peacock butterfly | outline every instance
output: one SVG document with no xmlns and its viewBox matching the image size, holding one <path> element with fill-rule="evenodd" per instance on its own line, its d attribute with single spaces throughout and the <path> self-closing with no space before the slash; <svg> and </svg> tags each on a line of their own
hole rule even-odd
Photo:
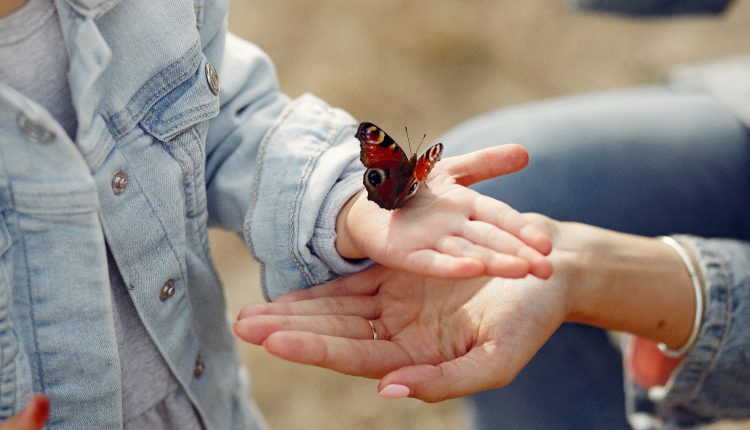
<svg viewBox="0 0 750 430">
<path fill-rule="evenodd" d="M 430 147 L 423 155 L 418 158 L 416 152 L 409 159 L 404 151 L 392 138 L 376 125 L 368 122 L 363 122 L 359 126 L 355 136 L 360 140 L 360 159 L 366 168 L 363 179 L 364 185 L 368 193 L 368 199 L 376 203 L 382 208 L 389 210 L 400 208 L 416 193 L 420 182 L 425 181 L 432 168 L 440 159 L 443 149 L 443 145 L 438 143 Z"/>
</svg>

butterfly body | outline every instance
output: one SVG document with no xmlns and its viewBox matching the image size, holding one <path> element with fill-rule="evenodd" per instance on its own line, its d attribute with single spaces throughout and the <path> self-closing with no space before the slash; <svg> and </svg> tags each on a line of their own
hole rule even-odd
<svg viewBox="0 0 750 430">
<path fill-rule="evenodd" d="M 359 125 L 356 135 L 360 142 L 360 160 L 367 169 L 363 178 L 363 182 L 368 193 L 368 199 L 374 202 L 384 209 L 393 210 L 401 207 L 415 194 L 420 182 L 424 182 L 435 163 L 440 160 L 443 148 L 441 143 L 432 146 L 419 158 L 416 153 L 409 158 L 400 146 L 380 128 L 370 122 L 364 122 Z"/>
</svg>

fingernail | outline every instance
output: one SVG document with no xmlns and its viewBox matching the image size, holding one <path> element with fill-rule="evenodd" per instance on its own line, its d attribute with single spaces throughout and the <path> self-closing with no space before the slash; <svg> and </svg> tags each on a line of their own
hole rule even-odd
<svg viewBox="0 0 750 430">
<path fill-rule="evenodd" d="M 395 399 L 402 398 L 409 396 L 412 390 L 407 386 L 398 384 L 391 384 L 388 385 L 378 392 L 378 395 L 382 396 L 382 397 Z"/>
</svg>

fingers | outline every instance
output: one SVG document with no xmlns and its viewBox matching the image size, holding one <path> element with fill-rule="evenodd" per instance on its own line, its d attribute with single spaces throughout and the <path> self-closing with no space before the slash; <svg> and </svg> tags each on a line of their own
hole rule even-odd
<svg viewBox="0 0 750 430">
<path fill-rule="evenodd" d="M 371 319 L 358 316 L 338 315 L 304 316 L 259 315 L 237 321 L 234 326 L 234 331 L 237 336 L 246 341 L 258 345 L 262 344 L 272 333 L 280 331 L 305 331 L 323 335 L 368 340 L 374 339 L 377 332 L 378 339 L 387 339 L 387 334 L 383 325 L 377 322 L 377 329 Z"/>
<path fill-rule="evenodd" d="M 486 240 L 479 232 L 472 230 L 463 237 L 455 236 L 447 236 L 440 239 L 436 245 L 436 250 L 443 254 L 453 256 L 454 260 L 467 259 L 473 260 L 475 264 L 480 263 L 474 270 L 455 271 L 462 276 L 469 277 L 481 275 L 492 275 L 510 278 L 521 278 L 529 274 L 529 265 L 524 259 L 514 256 L 518 249 L 524 246 L 520 241 L 508 234 L 486 225 L 492 232 L 497 234 L 491 236 L 503 236 L 502 240 L 498 239 L 495 247 L 489 247 L 484 244 Z M 437 264 L 438 268 L 448 271 L 452 267 Z"/>
<path fill-rule="evenodd" d="M 466 186 L 488 179 L 518 171 L 525 167 L 528 163 L 528 153 L 522 146 L 515 144 L 507 144 L 481 150 L 458 156 L 447 158 L 442 161 L 442 166 L 449 175 L 453 176 L 458 184 Z"/>
<path fill-rule="evenodd" d="M 379 383 L 378 394 L 385 397 L 398 398 L 407 396 L 430 402 L 436 402 L 506 385 L 512 381 L 517 372 L 516 368 L 508 363 L 503 363 L 502 354 L 497 353 L 497 345 L 487 343 L 474 348 L 466 354 L 453 360 L 444 362 L 437 365 L 418 365 L 403 367 L 388 374 Z"/>
<path fill-rule="evenodd" d="M 375 293 L 381 285 L 381 278 L 384 271 L 383 267 L 375 265 L 363 271 L 326 284 L 292 292 L 279 297 L 274 300 L 275 303 L 279 303 L 303 300 L 322 297 L 337 296 L 362 295 L 370 295 Z"/>
<path fill-rule="evenodd" d="M 0 430 L 42 430 L 49 416 L 50 405 L 49 400 L 45 395 L 39 394 L 35 394 L 29 402 L 19 414 L 6 420 L 0 424 Z"/>
<path fill-rule="evenodd" d="M 403 268 L 417 274 L 442 278 L 462 278 L 479 276 L 484 273 L 484 265 L 480 260 L 466 256 L 461 256 L 460 251 L 452 250 L 448 244 L 435 249 L 423 249 L 411 252 L 403 261 Z"/>
<path fill-rule="evenodd" d="M 552 246 L 550 238 L 537 227 L 529 223 L 528 219 L 514 209 L 502 202 L 486 196 L 479 195 L 473 201 L 473 213 L 474 219 L 488 223 L 508 232 L 515 236 L 542 254 L 547 255 L 551 252 Z"/>
<path fill-rule="evenodd" d="M 394 369 L 412 364 L 411 359 L 401 347 L 392 342 L 381 340 L 358 340 L 321 335 L 316 333 L 291 331 L 283 331 L 271 334 L 263 344 L 266 350 L 277 357 L 298 363 L 312 365 L 325 368 L 346 374 L 378 379 Z"/>
<path fill-rule="evenodd" d="M 479 221 L 470 221 L 464 230 L 463 235 L 474 247 L 474 252 L 486 265 L 488 275 L 506 277 L 522 277 L 529 273 L 540 278 L 545 279 L 551 276 L 552 270 L 551 262 L 538 251 L 504 230 L 500 230 L 492 225 Z M 525 264 L 525 273 L 518 272 L 516 276 L 512 276 L 513 272 L 506 266 L 512 263 L 512 268 L 520 271 L 519 260 Z M 513 258 L 509 263 L 508 258 Z"/>
<path fill-rule="evenodd" d="M 380 312 L 377 300 L 370 296 L 348 296 L 346 297 L 323 297 L 315 299 L 279 303 L 257 304 L 248 305 L 243 308 L 238 315 L 238 320 L 253 316 L 262 315 L 356 315 L 371 319 L 377 318 Z"/>
</svg>

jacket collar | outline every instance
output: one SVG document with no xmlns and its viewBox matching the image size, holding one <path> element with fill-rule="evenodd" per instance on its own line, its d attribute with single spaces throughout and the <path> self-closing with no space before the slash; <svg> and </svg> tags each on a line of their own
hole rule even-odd
<svg viewBox="0 0 750 430">
<path fill-rule="evenodd" d="M 108 11 L 122 0 L 65 0 L 69 5 L 73 9 L 80 14 L 93 19 L 97 19 Z"/>
<path fill-rule="evenodd" d="M 76 141 L 80 143 L 90 141 L 95 138 L 89 135 L 96 132 L 91 128 L 96 118 L 97 102 L 100 96 L 96 83 L 111 61 L 112 53 L 107 43 L 100 32 L 96 23 L 96 19 L 112 9 L 121 0 L 55 0 L 58 11 L 61 29 L 65 40 L 69 58 L 69 71 L 68 75 L 74 107 L 76 111 L 78 126 Z"/>
</svg>

